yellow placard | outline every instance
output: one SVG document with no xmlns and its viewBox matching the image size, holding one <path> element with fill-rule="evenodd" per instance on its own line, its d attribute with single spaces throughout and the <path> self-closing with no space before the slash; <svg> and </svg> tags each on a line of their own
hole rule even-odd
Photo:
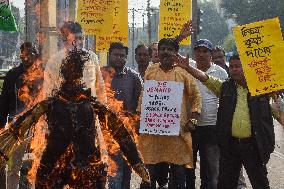
<svg viewBox="0 0 284 189">
<path fill-rule="evenodd" d="M 284 44 L 281 30 L 279 20 L 278 18 L 275 18 L 240 26 L 235 27 L 233 30 L 238 50 L 244 71 L 249 90 L 252 96 L 263 94 L 279 90 L 284 88 Z"/>
<path fill-rule="evenodd" d="M 128 46 L 128 0 L 115 0 L 114 9 L 113 8 L 114 14 L 114 22 L 112 26 L 111 35 L 101 34 L 96 37 L 96 51 L 105 52 L 107 52 L 109 48 L 110 43 L 112 42 L 116 42 L 121 41 L 124 45 Z"/>
<path fill-rule="evenodd" d="M 192 7 L 191 0 L 161 0 L 160 3 L 160 18 L 159 35 L 159 39 L 166 38 L 175 38 L 180 32 L 185 22 L 189 21 L 191 18 L 191 13 Z M 183 45 L 187 45 L 191 42 L 189 37 L 185 39 L 179 43 Z"/>
<path fill-rule="evenodd" d="M 105 34 L 111 33 L 112 29 L 113 21 L 113 16 L 114 0 L 78 0 L 77 3 L 77 15 L 76 19 L 78 23 L 80 23 L 84 31 L 85 36 L 86 35 L 96 35 L 104 33 Z"/>
</svg>

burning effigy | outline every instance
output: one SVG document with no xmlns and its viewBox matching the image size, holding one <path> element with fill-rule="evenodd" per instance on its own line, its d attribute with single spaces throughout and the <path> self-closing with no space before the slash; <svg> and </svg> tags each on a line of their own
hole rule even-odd
<svg viewBox="0 0 284 189">
<path fill-rule="evenodd" d="M 30 109 L 18 117 L 12 122 L 10 122 L 8 128 L 0 130 L 0 149 L 1 165 L 5 164 L 9 159 L 9 155 L 15 150 L 16 146 L 24 140 L 27 133 L 36 129 L 32 129 L 42 117 L 46 115 L 46 120 L 48 127 L 48 132 L 45 137 L 47 142 L 40 161 L 35 177 L 35 187 L 40 189 L 55 188 L 62 188 L 67 185 L 70 188 L 77 188 L 104 189 L 106 184 L 107 166 L 102 158 L 101 145 L 98 134 L 98 129 L 107 130 L 112 137 L 118 144 L 126 159 L 133 169 L 144 181 L 149 182 L 149 175 L 145 167 L 132 135 L 118 115 L 104 104 L 100 103 L 96 98 L 91 96 L 91 91 L 85 87 L 81 80 L 83 73 L 84 64 L 89 58 L 88 52 L 76 49 L 69 52 L 68 56 L 63 61 L 60 71 L 63 81 L 59 90 L 54 92 L 54 95 L 36 104 Z M 100 124 L 96 124 L 96 118 L 98 118 Z"/>
</svg>

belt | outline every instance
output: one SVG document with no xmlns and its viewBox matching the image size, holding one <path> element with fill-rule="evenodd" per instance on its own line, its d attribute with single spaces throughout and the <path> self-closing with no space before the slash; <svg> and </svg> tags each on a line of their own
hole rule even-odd
<svg viewBox="0 0 284 189">
<path fill-rule="evenodd" d="M 250 143 L 252 141 L 252 137 L 244 138 L 238 138 L 232 137 L 231 140 L 232 142 L 243 143 Z"/>
</svg>

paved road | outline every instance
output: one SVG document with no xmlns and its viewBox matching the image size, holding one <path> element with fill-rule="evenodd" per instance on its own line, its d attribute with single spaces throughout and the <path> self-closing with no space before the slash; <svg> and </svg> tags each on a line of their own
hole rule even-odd
<svg viewBox="0 0 284 189">
<path fill-rule="evenodd" d="M 268 175 L 271 189 L 284 189 L 284 130 L 276 120 L 274 124 L 275 126 L 276 145 L 274 153 L 271 156 L 271 158 L 267 166 L 268 168 Z M 137 176 L 133 174 L 131 184 L 131 189 L 138 189 L 139 187 L 140 180 Z M 196 185 L 198 189 L 200 185 L 200 180 L 198 176 L 199 174 L 199 170 L 197 170 L 197 178 Z M 248 185 L 248 189 L 252 189 L 251 185 L 250 184 L 248 178 L 246 174 L 246 180 Z"/>
</svg>

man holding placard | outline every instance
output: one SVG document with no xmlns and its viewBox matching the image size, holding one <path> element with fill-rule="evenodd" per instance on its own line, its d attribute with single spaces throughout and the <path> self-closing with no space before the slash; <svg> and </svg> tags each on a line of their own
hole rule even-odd
<svg viewBox="0 0 284 189">
<path fill-rule="evenodd" d="M 141 119 L 139 131 L 141 134 L 139 137 L 139 148 L 149 171 L 151 176 L 151 185 L 144 183 L 140 184 L 142 189 L 147 189 L 156 186 L 156 178 L 159 173 L 156 166 L 158 163 L 167 162 L 170 164 L 174 187 L 178 189 L 185 189 L 185 182 L 186 170 L 185 165 L 192 167 L 193 163 L 192 146 L 191 134 L 188 127 L 190 120 L 189 114 L 191 113 L 191 118 L 197 118 L 200 112 L 201 106 L 201 97 L 193 77 L 182 69 L 173 65 L 177 62 L 174 62 L 173 55 L 178 54 L 179 44 L 172 39 L 163 39 L 159 41 L 158 48 L 160 63 L 154 64 L 148 67 L 145 74 L 145 80 L 144 89 L 142 97 L 142 103 L 138 109 L 141 113 Z M 187 107 L 190 103 L 190 112 L 187 112 Z"/>
<path fill-rule="evenodd" d="M 217 119 L 217 130 L 218 140 L 220 147 L 220 162 L 218 185 L 218 189 L 232 189 L 237 188 L 240 170 L 242 165 L 244 166 L 254 189 L 265 189 L 269 188 L 269 182 L 267 176 L 267 170 L 266 166 L 274 149 L 275 140 L 273 122 L 271 109 L 269 103 L 269 96 L 266 94 L 258 96 L 251 96 L 247 88 L 247 84 L 240 59 L 238 55 L 235 55 L 230 58 L 229 65 L 229 70 L 231 77 L 224 82 L 212 76 L 207 75 L 206 73 L 193 67 L 188 64 L 188 59 L 180 57 L 178 62 L 180 67 L 182 67 L 200 81 L 219 97 L 219 105 Z"/>
</svg>

